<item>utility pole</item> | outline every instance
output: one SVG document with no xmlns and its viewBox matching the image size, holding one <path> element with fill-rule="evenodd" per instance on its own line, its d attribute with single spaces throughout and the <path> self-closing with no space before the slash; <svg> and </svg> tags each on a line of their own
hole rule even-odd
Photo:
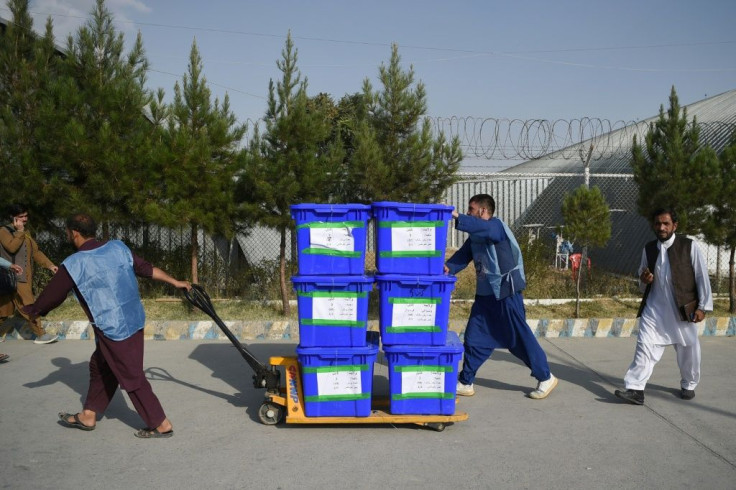
<svg viewBox="0 0 736 490">
<path fill-rule="evenodd" d="M 576 283 L 578 301 L 576 303 L 576 318 L 579 318 L 579 309 L 580 287 L 584 269 L 589 275 L 587 245 L 582 246 L 580 261 L 580 265 L 578 270 L 577 285 Z M 583 157 L 583 150 L 581 146 L 580 151 L 580 156 L 584 166 L 584 182 L 586 189 L 590 189 L 590 168 L 589 166 L 593 151 L 594 145 L 591 143 L 586 157 Z"/>
<path fill-rule="evenodd" d="M 584 182 L 587 190 L 590 188 L 590 171 L 589 164 L 592 154 L 594 148 L 594 144 L 591 144 L 588 151 L 587 157 L 583 159 L 583 151 L 581 147 L 580 152 L 581 160 L 583 160 L 584 166 Z"/>
</svg>

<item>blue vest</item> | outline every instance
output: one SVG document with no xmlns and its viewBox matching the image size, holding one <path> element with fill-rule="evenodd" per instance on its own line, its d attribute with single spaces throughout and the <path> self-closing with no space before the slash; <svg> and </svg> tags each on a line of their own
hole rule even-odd
<svg viewBox="0 0 736 490">
<path fill-rule="evenodd" d="M 492 294 L 499 300 L 509 297 L 526 288 L 523 260 L 520 248 L 512 232 L 503 221 L 498 220 L 503 227 L 507 239 L 496 243 L 487 238 L 473 235 L 469 237 L 474 261 L 476 268 L 477 281 L 476 292 L 479 296 Z"/>
<path fill-rule="evenodd" d="M 62 263 L 70 275 L 85 301 L 96 325 L 106 337 L 115 340 L 125 340 L 144 327 L 145 315 L 138 288 L 138 284 L 133 267 L 133 255 L 125 244 L 115 239 L 93 250 L 79 251 L 65 259 Z"/>
</svg>

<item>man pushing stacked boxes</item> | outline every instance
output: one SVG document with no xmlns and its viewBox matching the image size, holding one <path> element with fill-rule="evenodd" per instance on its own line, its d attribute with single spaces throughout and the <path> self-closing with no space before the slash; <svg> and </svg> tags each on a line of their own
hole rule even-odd
<svg viewBox="0 0 736 490">
<path fill-rule="evenodd" d="M 445 273 L 456 274 L 473 261 L 476 272 L 476 296 L 464 334 L 464 358 L 456 389 L 458 395 L 471 396 L 475 393 L 473 384 L 478 370 L 496 348 L 505 348 L 530 368 L 531 374 L 538 382 L 537 388 L 528 394 L 531 399 L 545 399 L 557 385 L 558 380 L 550 371 L 546 355 L 526 321 L 525 310 L 521 292 L 526 286 L 522 255 L 514 235 L 505 223 L 495 216 L 495 200 L 489 194 L 479 194 L 470 198 L 467 214 L 453 213 L 457 229 L 469 233 L 468 237 L 462 246 L 445 264 Z"/>
</svg>

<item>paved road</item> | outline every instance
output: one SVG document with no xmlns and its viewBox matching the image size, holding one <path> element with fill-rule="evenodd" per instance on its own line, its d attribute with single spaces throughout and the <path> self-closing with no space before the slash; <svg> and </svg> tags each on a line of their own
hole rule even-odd
<svg viewBox="0 0 736 490">
<path fill-rule="evenodd" d="M 1 489 L 128 488 L 399 488 L 687 488 L 734 489 L 736 480 L 736 337 L 702 337 L 703 378 L 695 399 L 688 402 L 678 399 L 679 378 L 673 350 L 669 349 L 655 371 L 642 407 L 621 404 L 611 393 L 617 388 L 633 354 L 635 338 L 576 338 L 540 339 L 561 384 L 547 400 L 535 401 L 524 396 L 535 384 L 527 369 L 505 351 L 499 351 L 480 371 L 474 397 L 460 399 L 458 407 L 470 416 L 439 433 L 412 425 L 261 425 L 256 414 L 264 394 L 251 386 L 251 372 L 236 350 L 227 341 L 147 341 L 146 363 L 153 385 L 176 429 L 174 438 L 161 440 L 138 440 L 132 433 L 143 424 L 126 397 L 119 394 L 94 432 L 62 428 L 55 419 L 58 411 L 77 411 L 86 390 L 88 357 L 94 345 L 88 340 L 65 340 L 46 347 L 15 339 L 0 344 L 0 351 L 11 354 L 11 361 L 0 366 Z M 252 342 L 252 349 L 264 362 L 270 355 L 292 355 L 296 345 L 288 341 Z M 375 370 L 374 395 L 388 393 L 386 362 L 380 353 Z"/>
</svg>

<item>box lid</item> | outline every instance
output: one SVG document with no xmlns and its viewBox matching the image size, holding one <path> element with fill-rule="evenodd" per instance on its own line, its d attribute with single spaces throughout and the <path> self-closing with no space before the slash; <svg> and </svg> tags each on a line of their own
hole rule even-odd
<svg viewBox="0 0 736 490">
<path fill-rule="evenodd" d="M 375 274 L 375 281 L 389 281 L 396 282 L 407 285 L 429 285 L 439 282 L 450 283 L 454 283 L 457 281 L 457 277 L 453 275 L 447 275 L 443 274 L 437 275 L 425 275 L 403 274 Z"/>
<path fill-rule="evenodd" d="M 340 286 L 348 285 L 354 283 L 374 283 L 374 276 L 358 275 L 303 275 L 291 276 L 291 281 L 294 283 L 313 283 L 323 287 Z"/>
<path fill-rule="evenodd" d="M 446 344 L 443 346 L 419 345 L 405 345 L 401 344 L 387 345 L 383 345 L 383 350 L 387 353 L 432 354 L 452 353 L 459 354 L 463 352 L 463 343 L 461 342 L 457 333 L 453 331 L 448 331 Z"/>
<path fill-rule="evenodd" d="M 402 212 L 415 212 L 440 211 L 447 211 L 451 212 L 454 208 L 453 206 L 442 204 L 424 204 L 405 202 L 380 201 L 371 203 L 373 208 L 392 208 Z"/>
<path fill-rule="evenodd" d="M 336 356 L 371 355 L 377 355 L 379 347 L 379 332 L 375 331 L 368 331 L 366 334 L 366 346 L 358 347 L 344 347 L 340 346 L 330 347 L 303 347 L 299 345 L 296 348 L 296 353 L 300 355 L 331 355 Z"/>
<path fill-rule="evenodd" d="M 296 210 L 302 210 L 315 211 L 323 213 L 328 212 L 344 213 L 350 211 L 369 211 L 372 207 L 369 205 L 356 203 L 354 204 L 350 203 L 342 204 L 328 204 L 306 203 L 292 204 L 289 209 Z"/>
</svg>

